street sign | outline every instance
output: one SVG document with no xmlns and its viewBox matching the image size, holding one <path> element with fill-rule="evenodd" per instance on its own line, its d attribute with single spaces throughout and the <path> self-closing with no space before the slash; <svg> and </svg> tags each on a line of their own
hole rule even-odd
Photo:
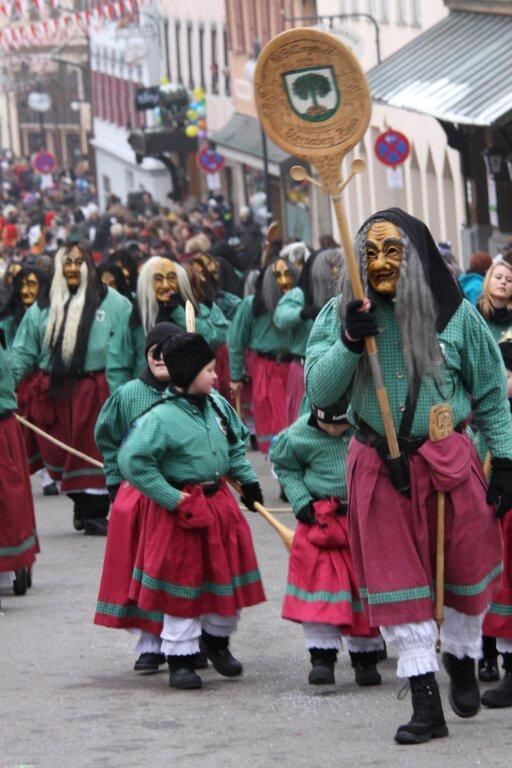
<svg viewBox="0 0 512 768">
<path fill-rule="evenodd" d="M 52 153 L 46 150 L 41 150 L 34 155 L 31 161 L 32 166 L 35 171 L 43 175 L 52 174 L 57 168 L 56 158 Z"/>
<path fill-rule="evenodd" d="M 410 145 L 406 136 L 400 132 L 390 129 L 379 135 L 376 140 L 374 148 L 377 159 L 384 164 L 388 166 L 395 167 L 403 163 L 407 158 L 410 152 Z"/>
<path fill-rule="evenodd" d="M 29 93 L 27 101 L 29 108 L 39 112 L 44 112 L 48 111 L 51 107 L 51 99 L 49 94 L 36 91 L 32 91 L 34 92 Z"/>
<path fill-rule="evenodd" d="M 210 147 L 205 147 L 197 153 L 196 158 L 197 163 L 204 172 L 208 174 L 212 174 L 217 173 L 221 170 L 225 163 L 225 159 L 223 155 L 215 149 Z"/>
<path fill-rule="evenodd" d="M 137 88 L 135 96 L 135 105 L 137 111 L 152 109 L 158 106 L 160 102 L 159 86 L 152 86 L 154 87 Z"/>
</svg>

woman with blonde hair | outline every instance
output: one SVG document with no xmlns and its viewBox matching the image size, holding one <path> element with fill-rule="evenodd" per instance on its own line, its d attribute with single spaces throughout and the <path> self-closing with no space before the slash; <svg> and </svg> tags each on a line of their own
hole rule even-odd
<svg viewBox="0 0 512 768">
<path fill-rule="evenodd" d="M 507 333 L 512 326 L 512 266 L 503 260 L 499 260 L 489 268 L 484 279 L 482 295 L 477 304 L 477 308 L 485 320 L 495 340 L 499 343 Z"/>
</svg>

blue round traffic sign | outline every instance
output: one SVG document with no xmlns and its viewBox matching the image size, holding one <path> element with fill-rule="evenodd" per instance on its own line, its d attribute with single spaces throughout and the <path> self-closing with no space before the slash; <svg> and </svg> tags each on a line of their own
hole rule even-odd
<svg viewBox="0 0 512 768">
<path fill-rule="evenodd" d="M 224 166 L 225 160 L 224 156 L 214 148 L 209 147 L 205 147 L 199 151 L 196 157 L 199 167 L 204 171 L 211 174 L 216 173 Z"/>
<path fill-rule="evenodd" d="M 410 152 L 410 145 L 408 139 L 403 133 L 390 129 L 379 135 L 376 140 L 374 148 L 377 159 L 385 165 L 394 167 L 399 165 L 406 160 Z"/>
<path fill-rule="evenodd" d="M 57 167 L 56 159 L 53 153 L 43 149 L 36 153 L 31 162 L 32 166 L 38 173 L 45 174 L 53 173 Z"/>
</svg>

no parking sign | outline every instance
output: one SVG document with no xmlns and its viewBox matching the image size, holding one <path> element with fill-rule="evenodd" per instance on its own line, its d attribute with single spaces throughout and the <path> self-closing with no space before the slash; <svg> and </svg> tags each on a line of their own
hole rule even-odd
<svg viewBox="0 0 512 768">
<path fill-rule="evenodd" d="M 402 133 L 398 131 L 389 129 L 377 137 L 374 148 L 377 159 L 384 164 L 391 167 L 395 167 L 403 163 L 407 158 L 410 152 L 410 145 L 406 136 Z"/>
</svg>

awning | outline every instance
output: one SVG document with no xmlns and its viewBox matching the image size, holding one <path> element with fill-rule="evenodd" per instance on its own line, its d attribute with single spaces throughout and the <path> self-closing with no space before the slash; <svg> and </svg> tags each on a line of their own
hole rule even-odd
<svg viewBox="0 0 512 768">
<path fill-rule="evenodd" d="M 446 122 L 479 126 L 502 126 L 512 118 L 512 15 L 452 11 L 447 17 L 396 52 L 367 73 L 373 100 L 396 107 L 430 115 Z"/>
<path fill-rule="evenodd" d="M 217 145 L 261 160 L 263 156 L 260 122 L 251 116 L 235 113 L 224 127 L 210 137 Z M 278 165 L 287 160 L 290 156 L 275 145 L 271 140 L 267 138 L 267 152 L 269 162 Z"/>
</svg>

